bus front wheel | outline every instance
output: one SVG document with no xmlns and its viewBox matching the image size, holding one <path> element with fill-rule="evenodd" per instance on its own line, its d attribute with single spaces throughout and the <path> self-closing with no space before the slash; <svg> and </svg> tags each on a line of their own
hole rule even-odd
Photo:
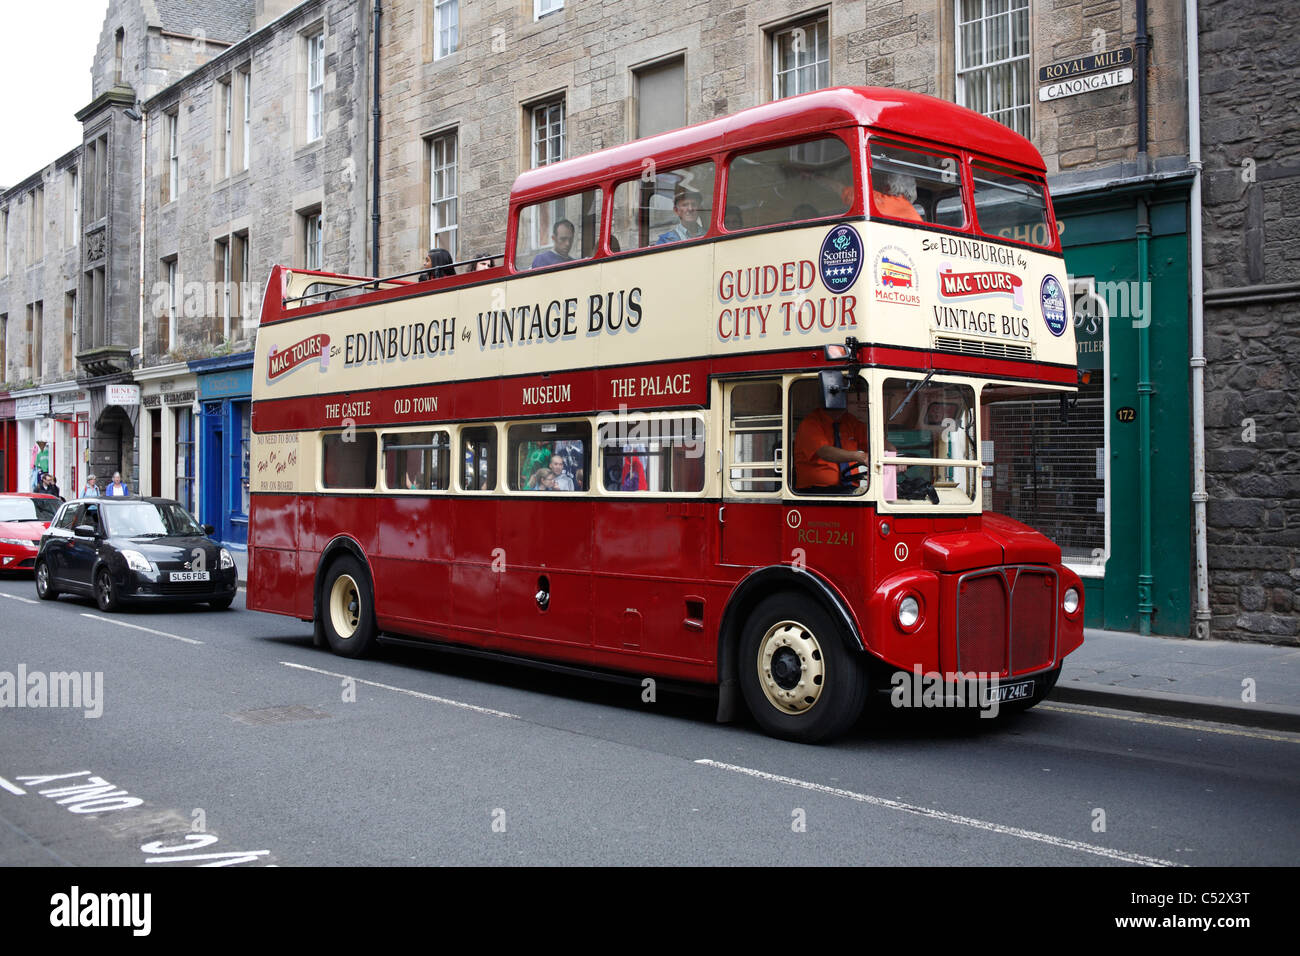
<svg viewBox="0 0 1300 956">
<path fill-rule="evenodd" d="M 841 734 L 856 721 L 865 703 L 868 681 L 863 662 L 847 648 L 842 628 L 821 607 L 802 595 L 783 593 L 770 596 L 759 603 L 747 621 L 741 640 L 740 683 L 748 708 L 764 731 L 771 735 L 809 744 Z"/>
<path fill-rule="evenodd" d="M 350 556 L 343 556 L 333 562 L 324 578 L 321 597 L 321 612 L 326 636 L 332 651 L 342 656 L 356 658 L 369 654 L 376 645 L 377 629 L 374 617 L 373 593 L 365 570 L 357 560 Z"/>
</svg>

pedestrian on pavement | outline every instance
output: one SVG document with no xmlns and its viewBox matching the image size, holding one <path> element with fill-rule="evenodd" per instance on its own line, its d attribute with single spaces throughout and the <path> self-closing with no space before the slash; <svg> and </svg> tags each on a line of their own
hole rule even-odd
<svg viewBox="0 0 1300 956">
<path fill-rule="evenodd" d="M 105 487 L 103 495 L 107 497 L 125 497 L 131 494 L 129 487 L 122 482 L 120 472 L 115 471 L 112 476 L 112 480 L 109 485 Z"/>
<path fill-rule="evenodd" d="M 55 496 L 63 500 L 59 487 L 50 473 L 46 472 L 42 476 L 40 492 L 44 494 Z"/>
<path fill-rule="evenodd" d="M 97 477 L 93 474 L 89 474 L 86 479 L 86 482 L 80 494 L 81 498 L 96 498 L 101 496 L 101 490 L 97 484 Z"/>
</svg>

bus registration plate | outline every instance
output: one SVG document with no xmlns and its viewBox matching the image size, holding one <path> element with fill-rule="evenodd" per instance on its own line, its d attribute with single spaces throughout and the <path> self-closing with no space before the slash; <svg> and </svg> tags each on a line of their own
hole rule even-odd
<svg viewBox="0 0 1300 956">
<path fill-rule="evenodd" d="M 999 684 L 995 691 L 991 689 L 990 696 L 995 696 L 1000 703 L 1029 699 L 1033 694 L 1035 683 L 1033 679 L 1007 684 Z"/>
<path fill-rule="evenodd" d="M 203 581 L 210 581 L 210 572 L 206 571 L 186 571 L 184 572 L 170 572 L 169 581 L 174 582 Z"/>
</svg>

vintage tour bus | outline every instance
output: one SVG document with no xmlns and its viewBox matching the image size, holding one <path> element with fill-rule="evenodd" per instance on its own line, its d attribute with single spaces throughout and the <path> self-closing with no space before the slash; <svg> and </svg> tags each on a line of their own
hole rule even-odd
<svg viewBox="0 0 1300 956">
<path fill-rule="evenodd" d="M 511 191 L 505 255 L 494 268 L 439 278 L 364 279 L 275 267 L 262 306 L 254 372 L 248 607 L 314 621 L 318 640 L 344 656 L 362 656 L 387 637 L 620 674 L 717 686 L 719 720 L 745 705 L 765 732 L 810 742 L 845 732 L 873 694 L 888 696 L 898 674 L 989 677 L 995 703 L 1024 709 L 1051 691 L 1064 657 L 1082 643 L 1083 586 L 1047 537 L 989 508 L 998 450 L 1026 440 L 1014 408 L 1065 410 L 1078 381 L 1065 267 L 1040 155 L 1027 140 L 994 121 L 941 100 L 891 89 L 826 88 L 523 173 Z"/>
</svg>

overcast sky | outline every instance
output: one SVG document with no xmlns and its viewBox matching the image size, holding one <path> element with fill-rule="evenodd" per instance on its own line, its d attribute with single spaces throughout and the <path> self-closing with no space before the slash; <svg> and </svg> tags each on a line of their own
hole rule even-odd
<svg viewBox="0 0 1300 956">
<path fill-rule="evenodd" d="M 108 6 L 107 0 L 0 0 L 0 88 L 4 93 L 0 106 L 0 187 L 11 187 L 81 143 L 82 129 L 73 114 L 90 102 L 92 93 L 90 69 Z"/>
</svg>

